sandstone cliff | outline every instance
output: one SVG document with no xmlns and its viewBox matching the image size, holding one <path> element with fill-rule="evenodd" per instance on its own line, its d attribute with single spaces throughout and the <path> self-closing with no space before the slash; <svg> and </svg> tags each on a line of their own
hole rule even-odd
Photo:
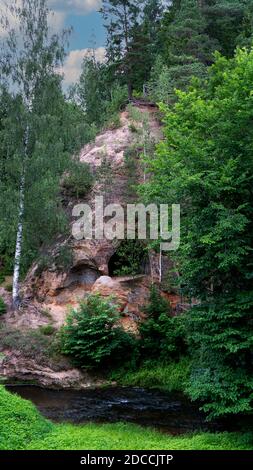
<svg viewBox="0 0 253 470">
<path fill-rule="evenodd" d="M 34 263 L 23 285 L 23 308 L 18 312 L 9 311 L 5 317 L 5 324 L 9 328 L 17 329 L 25 334 L 26 330 L 35 330 L 49 324 L 57 330 L 65 321 L 69 306 L 77 306 L 80 300 L 89 292 L 98 292 L 104 296 L 114 296 L 121 312 L 123 327 L 136 332 L 138 321 L 143 317 L 142 308 L 147 301 L 151 282 L 159 281 L 159 255 L 150 252 L 143 273 L 137 276 L 116 276 L 111 272 L 110 264 L 120 244 L 105 240 L 76 240 L 70 236 L 67 240 L 63 235 L 49 250 L 51 264 L 40 272 L 38 264 Z M 146 130 L 143 121 L 135 122 L 128 112 L 123 112 L 120 117 L 121 123 L 119 128 L 105 131 L 98 135 L 95 141 L 85 146 L 80 153 L 80 161 L 89 164 L 92 171 L 96 176 L 96 182 L 85 201 L 92 206 L 95 195 L 103 195 L 105 204 L 118 203 L 124 207 L 130 197 L 128 189 L 130 175 L 126 172 L 125 153 L 129 148 L 136 148 L 135 183 L 143 181 L 144 173 L 140 163 L 140 155 L 143 151 L 143 139 L 148 137 L 149 141 L 154 143 L 161 139 L 161 131 L 156 116 L 157 109 L 146 106 L 139 106 L 139 113 L 145 113 Z M 2 358 L 0 358 L 0 372 L 1 376 L 33 380 L 43 385 L 68 387 L 92 385 L 97 381 L 74 369 L 65 361 L 61 371 L 54 360 L 47 365 L 31 355 L 26 357 L 20 352 L 5 346 L 2 350 Z M 68 247 L 72 255 L 72 261 L 66 269 L 59 271 L 54 264 L 55 255 L 61 247 Z M 66 211 L 71 214 L 73 205 L 80 201 L 70 199 L 66 201 Z M 165 271 L 170 265 L 169 260 L 165 258 L 163 263 Z M 4 292 L 5 298 L 8 303 L 8 294 Z M 175 305 L 178 299 L 173 298 Z"/>
</svg>

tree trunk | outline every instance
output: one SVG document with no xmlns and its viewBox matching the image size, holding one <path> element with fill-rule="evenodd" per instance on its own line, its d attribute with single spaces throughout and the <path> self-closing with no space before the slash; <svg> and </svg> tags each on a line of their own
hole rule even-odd
<svg viewBox="0 0 253 470">
<path fill-rule="evenodd" d="M 133 94 L 132 85 L 129 81 L 128 83 L 128 97 L 129 101 L 131 101 L 133 97 Z M 126 78 L 129 79 L 129 77 Z"/>
<path fill-rule="evenodd" d="M 24 173 L 23 173 L 20 184 L 19 197 L 19 206 L 18 225 L 17 230 L 16 245 L 14 263 L 13 287 L 12 295 L 13 307 L 17 309 L 20 303 L 19 292 L 19 288 L 20 266 L 22 249 L 23 229 L 24 204 L 25 179 Z"/>
<path fill-rule="evenodd" d="M 22 249 L 23 233 L 23 227 L 25 204 L 24 200 L 25 198 L 25 180 L 26 162 L 28 155 L 29 129 L 29 125 L 27 125 L 25 133 L 24 146 L 24 157 L 22 173 L 20 182 L 19 195 L 19 208 L 18 221 L 16 242 L 14 262 L 13 286 L 12 293 L 12 302 L 14 308 L 18 308 L 20 304 L 19 287 L 20 269 Z"/>
</svg>

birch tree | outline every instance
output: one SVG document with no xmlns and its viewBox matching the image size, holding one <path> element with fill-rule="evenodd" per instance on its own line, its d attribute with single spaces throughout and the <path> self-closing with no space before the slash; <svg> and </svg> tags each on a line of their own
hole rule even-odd
<svg viewBox="0 0 253 470">
<path fill-rule="evenodd" d="M 17 126 L 21 128 L 20 141 L 17 145 L 19 156 L 18 175 L 19 181 L 18 212 L 16 232 L 16 239 L 13 280 L 13 307 L 18 307 L 20 302 L 19 289 L 20 270 L 22 255 L 22 250 L 24 227 L 24 219 L 26 208 L 27 195 L 29 191 L 29 186 L 28 170 L 33 159 L 38 138 L 38 129 L 34 129 L 38 121 L 38 117 L 42 117 L 43 111 L 38 111 L 38 99 L 42 100 L 46 97 L 45 88 L 58 80 L 54 78 L 56 68 L 61 64 L 64 57 L 64 40 L 67 32 L 63 32 L 61 36 L 50 33 L 49 26 L 49 11 L 45 0 L 13 0 L 10 6 L 6 3 L 1 13 L 2 42 L 1 47 L 0 63 L 1 81 L 9 90 L 12 95 L 20 98 L 21 104 L 17 118 Z M 34 111 L 35 102 L 37 107 L 35 118 Z"/>
</svg>

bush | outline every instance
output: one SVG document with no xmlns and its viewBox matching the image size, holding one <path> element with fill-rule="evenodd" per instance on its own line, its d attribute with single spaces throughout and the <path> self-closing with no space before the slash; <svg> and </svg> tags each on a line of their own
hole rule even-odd
<svg viewBox="0 0 253 470">
<path fill-rule="evenodd" d="M 0 297 L 0 316 L 6 313 L 7 309 L 7 307 L 2 297 Z"/>
<path fill-rule="evenodd" d="M 114 272 L 113 274 L 119 276 L 135 276 L 139 274 L 144 274 L 145 270 L 145 264 L 147 260 L 147 251 L 141 241 L 137 240 L 124 240 L 121 244 L 117 250 L 116 254 L 118 259 L 115 261 Z"/>
<path fill-rule="evenodd" d="M 169 303 L 161 297 L 157 288 L 152 286 L 149 305 L 144 310 L 148 317 L 146 321 L 142 323 L 140 327 L 141 341 L 141 357 L 145 359 L 150 359 L 155 358 L 162 361 L 177 357 L 184 353 L 186 349 L 186 346 L 184 340 L 185 334 L 184 321 L 184 317 L 171 317 L 171 311 Z"/>
<path fill-rule="evenodd" d="M 93 182 L 93 177 L 91 174 L 90 168 L 88 164 L 82 163 L 78 161 L 74 161 L 72 166 L 69 172 L 65 177 L 62 183 L 62 187 L 67 196 L 74 197 L 78 198 L 85 197 L 90 190 L 92 186 Z"/>
<path fill-rule="evenodd" d="M 252 332 L 253 322 L 252 318 L 253 302 L 253 293 L 242 292 L 232 297 L 224 297 L 212 305 L 200 305 L 193 308 L 187 315 L 187 332 L 189 344 L 193 359 L 193 367 L 191 373 L 191 379 L 188 391 L 192 399 L 204 401 L 203 409 L 213 418 L 224 415 L 252 412 L 252 391 L 253 387 L 252 368 L 252 355 L 253 339 Z"/>
<path fill-rule="evenodd" d="M 171 392 L 185 392 L 188 387 L 190 378 L 191 361 L 189 357 L 181 357 L 178 362 L 174 361 L 169 363 L 160 363 L 155 360 L 151 361 L 151 360 L 144 362 L 138 369 L 128 370 L 121 368 L 112 372 L 110 377 L 112 381 L 117 381 L 117 383 L 123 386 L 132 386 L 161 389 Z"/>
<path fill-rule="evenodd" d="M 7 326 L 1 323 L 0 334 L 0 350 L 6 349 L 21 353 L 23 357 L 35 360 L 39 364 L 45 366 L 56 363 L 56 368 L 60 370 L 61 366 L 66 362 L 66 358 L 59 357 L 57 340 L 43 333 L 43 329 L 39 328 L 35 330 L 28 330 L 22 331 L 18 328 Z"/>
<path fill-rule="evenodd" d="M 90 295 L 86 300 L 82 302 L 77 310 L 72 309 L 68 317 L 66 325 L 61 329 L 61 336 L 62 352 L 72 357 L 75 363 L 83 368 L 95 368 L 107 364 L 107 365 L 125 360 L 134 352 L 136 341 L 134 337 L 130 334 L 125 332 L 118 324 L 119 317 L 116 306 L 110 301 L 104 299 L 98 295 Z"/>
<path fill-rule="evenodd" d="M 73 261 L 73 253 L 71 247 L 67 245 L 64 245 L 59 248 L 57 255 L 55 257 L 55 265 L 58 271 L 64 271 L 69 270 L 71 266 Z"/>
<path fill-rule="evenodd" d="M 55 332 L 55 328 L 51 325 L 45 325 L 47 326 L 42 326 L 40 327 L 40 331 L 43 335 L 48 336 L 50 336 L 54 334 Z"/>
</svg>

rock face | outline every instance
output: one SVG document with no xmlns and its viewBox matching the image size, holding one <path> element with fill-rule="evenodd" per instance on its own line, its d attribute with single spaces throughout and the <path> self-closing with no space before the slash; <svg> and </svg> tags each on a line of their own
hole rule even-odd
<svg viewBox="0 0 253 470">
<path fill-rule="evenodd" d="M 137 332 L 138 328 L 138 321 L 143 318 L 143 307 L 146 303 L 149 295 L 150 283 L 159 281 L 160 269 L 160 263 L 159 256 L 151 252 L 143 275 L 136 276 L 114 277 L 110 271 L 110 261 L 117 251 L 119 244 L 105 239 L 99 240 L 77 240 L 72 237 L 67 240 L 60 236 L 49 253 L 53 265 L 39 273 L 38 265 L 33 265 L 27 276 L 23 288 L 24 307 L 20 312 L 8 313 L 5 317 L 6 324 L 19 329 L 36 329 L 49 323 L 58 329 L 65 321 L 69 306 L 76 306 L 88 293 L 98 293 L 105 297 L 113 297 L 121 315 L 121 323 L 126 330 Z M 142 153 L 141 136 L 143 131 L 139 124 L 134 123 L 139 128 L 139 132 L 133 131 L 133 123 L 126 111 L 121 116 L 121 125 L 118 129 L 108 130 L 97 136 L 95 142 L 85 146 L 80 153 L 80 161 L 89 164 L 96 177 L 96 182 L 85 201 L 67 200 L 66 212 L 71 215 L 74 205 L 78 203 L 88 203 L 94 213 L 94 202 L 95 196 L 104 196 L 104 205 L 113 204 L 119 204 L 124 208 L 128 202 L 132 202 L 128 189 L 129 177 L 126 170 L 125 152 L 134 145 Z M 59 371 L 50 366 L 41 365 L 34 359 L 23 357 L 12 351 L 3 351 L 4 357 L 0 362 L 0 375 L 9 378 L 14 378 L 22 380 L 34 380 L 41 385 L 51 387 L 80 387 L 91 386 L 98 383 L 86 374 L 70 367 Z M 54 265 L 55 254 L 59 248 L 68 246 L 72 253 L 72 261 L 69 267 L 59 272 Z M 150 137 L 155 141 L 161 140 L 161 131 L 155 115 L 154 108 L 140 108 L 140 112 L 148 112 L 149 118 Z M 143 171 L 138 163 L 138 153 L 137 151 L 135 172 L 136 184 L 144 179 Z M 165 257 L 163 264 L 166 271 L 170 266 L 170 261 Z M 70 217 L 70 224 L 74 219 Z"/>
<path fill-rule="evenodd" d="M 46 388 L 77 389 L 81 389 L 93 387 L 97 387 L 102 385 L 106 382 L 96 378 L 85 372 L 70 367 L 60 371 L 48 366 L 38 365 L 38 361 L 25 357 L 19 354 L 12 353 L 11 351 L 5 351 L 0 358 L 0 368 L 1 378 L 9 383 L 16 382 L 26 383 L 29 382 L 38 384 Z"/>
<path fill-rule="evenodd" d="M 25 297 L 31 298 L 35 302 L 39 302 L 45 309 L 49 310 L 57 327 L 64 322 L 68 305 L 75 306 L 87 293 L 98 292 L 104 296 L 114 296 L 123 316 L 128 316 L 130 320 L 135 321 L 142 316 L 142 306 L 146 303 L 151 282 L 159 279 L 159 260 L 156 254 L 150 253 L 146 276 L 138 276 L 134 278 L 112 278 L 109 268 L 110 260 L 117 250 L 119 244 L 106 239 L 98 240 L 76 240 L 72 238 L 68 243 L 73 255 L 72 265 L 65 272 L 58 272 L 53 268 L 44 271 L 38 277 L 37 266 L 33 266 L 27 277 L 24 288 Z M 94 200 L 96 196 L 104 196 L 104 205 L 112 204 L 119 204 L 124 208 L 128 202 L 127 195 L 127 188 L 129 176 L 126 171 L 125 162 L 125 152 L 135 144 L 139 149 L 139 153 L 142 153 L 140 133 L 132 132 L 132 122 L 126 111 L 121 116 L 121 128 L 106 131 L 98 136 L 94 142 L 85 146 L 80 153 L 80 161 L 89 164 L 92 170 L 96 175 L 96 182 L 86 201 L 77 202 L 87 202 L 94 212 Z M 155 141 L 161 140 L 161 132 L 154 113 L 154 108 L 142 107 L 140 111 L 148 113 L 149 117 L 150 136 Z M 143 179 L 143 172 L 138 168 L 136 176 L 136 182 Z M 68 212 L 72 213 L 73 201 L 69 201 Z"/>
</svg>

